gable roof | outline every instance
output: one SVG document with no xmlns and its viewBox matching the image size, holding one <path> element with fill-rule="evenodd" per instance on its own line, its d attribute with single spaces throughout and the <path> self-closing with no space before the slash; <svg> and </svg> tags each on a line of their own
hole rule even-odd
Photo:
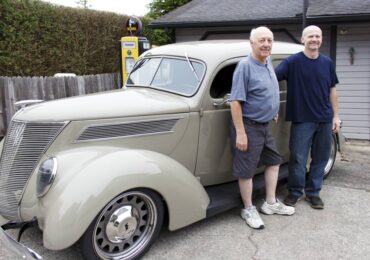
<svg viewBox="0 0 370 260">
<path fill-rule="evenodd" d="M 309 7 L 307 11 L 307 17 L 311 17 L 327 15 L 326 16 L 334 15 L 338 16 L 339 15 L 352 15 L 361 14 L 370 15 L 370 0 L 324 0 L 326 1 L 318 0 L 309 0 Z"/>
<path fill-rule="evenodd" d="M 188 3 L 152 22 L 149 26 L 153 28 L 178 27 L 194 27 L 217 26 L 227 26 L 265 24 L 301 23 L 303 15 L 303 0 L 210 0 L 193 0 Z M 358 20 L 370 20 L 370 0 L 308 0 L 308 8 L 306 14 L 307 20 L 332 21 L 334 19 L 339 20 L 343 19 Z"/>
</svg>

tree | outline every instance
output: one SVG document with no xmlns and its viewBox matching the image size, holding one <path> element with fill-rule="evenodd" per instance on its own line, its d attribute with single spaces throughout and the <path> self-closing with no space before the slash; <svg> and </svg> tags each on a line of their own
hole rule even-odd
<svg viewBox="0 0 370 260">
<path fill-rule="evenodd" d="M 150 41 L 153 45 L 161 45 L 171 43 L 172 39 L 171 35 L 173 31 L 169 29 L 163 30 L 165 29 L 150 29 L 145 25 L 149 24 L 152 20 L 157 19 L 175 9 L 191 1 L 192 0 L 153 0 L 149 5 L 149 11 L 147 15 L 143 19 L 143 29 L 144 27 L 143 33 Z"/>
<path fill-rule="evenodd" d="M 148 14 L 149 18 L 157 19 L 162 16 L 179 7 L 191 1 L 192 0 L 153 0 L 153 2 L 149 4 L 149 8 L 150 10 Z"/>
<path fill-rule="evenodd" d="M 79 5 L 85 9 L 87 9 L 92 6 L 88 3 L 88 0 L 77 0 L 75 3 Z"/>
</svg>

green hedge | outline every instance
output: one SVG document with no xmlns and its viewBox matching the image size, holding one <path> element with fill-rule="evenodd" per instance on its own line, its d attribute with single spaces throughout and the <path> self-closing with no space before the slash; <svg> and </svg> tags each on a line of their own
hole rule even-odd
<svg viewBox="0 0 370 260">
<path fill-rule="evenodd" d="M 120 38 L 126 35 L 124 26 L 128 16 L 105 12 L 56 6 L 36 0 L 1 0 L 0 5 L 0 76 L 49 76 L 59 72 L 66 72 L 75 73 L 79 75 L 107 73 L 120 71 Z"/>
</svg>

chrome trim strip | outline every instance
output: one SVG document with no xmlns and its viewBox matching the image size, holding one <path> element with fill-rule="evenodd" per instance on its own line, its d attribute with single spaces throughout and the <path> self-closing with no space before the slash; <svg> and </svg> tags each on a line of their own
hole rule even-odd
<svg viewBox="0 0 370 260">
<path fill-rule="evenodd" d="M 109 123 L 89 125 L 82 129 L 82 130 L 78 136 L 72 143 L 81 143 L 95 141 L 102 141 L 118 139 L 125 138 L 129 138 L 143 136 L 148 136 L 161 134 L 172 133 L 174 132 L 174 128 L 178 121 L 184 117 L 177 117 L 175 118 L 165 118 L 148 120 L 134 121 L 118 123 Z M 149 129 L 145 132 L 135 132 L 140 125 L 141 124 Z M 96 128 L 102 128 L 98 129 L 100 133 L 95 134 L 91 132 L 89 134 L 88 131 L 93 131 L 95 127 Z M 113 136 L 103 137 L 104 131 L 108 132 Z M 158 124 L 151 129 L 149 123 Z M 164 126 L 158 125 L 163 122 L 169 124 Z M 115 128 L 115 130 L 109 129 L 110 127 Z M 132 129 L 129 128 L 133 125 Z M 83 135 L 87 135 L 84 137 Z M 106 128 L 107 129 L 101 129 Z M 162 128 L 163 129 L 157 129 Z"/>
<path fill-rule="evenodd" d="M 110 137 L 106 138 L 101 138 L 85 140 L 77 140 L 77 139 L 72 142 L 73 144 L 82 143 L 95 142 L 112 140 L 123 139 L 137 137 L 149 136 L 165 134 L 174 133 L 174 131 L 162 131 L 164 132 L 159 132 L 147 134 L 140 134 L 129 136 Z"/>
</svg>

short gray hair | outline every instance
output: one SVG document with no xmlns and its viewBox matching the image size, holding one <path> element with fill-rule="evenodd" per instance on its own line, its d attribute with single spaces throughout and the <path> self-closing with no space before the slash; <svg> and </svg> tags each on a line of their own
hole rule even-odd
<svg viewBox="0 0 370 260">
<path fill-rule="evenodd" d="M 259 26 L 261 27 L 254 28 L 251 30 L 250 35 L 250 39 L 251 41 L 256 40 L 256 36 L 258 32 L 265 31 L 269 32 L 270 33 L 271 33 L 273 39 L 273 34 L 271 30 L 267 27 L 263 26 Z"/>
<path fill-rule="evenodd" d="M 309 31 L 314 29 L 315 30 L 321 31 L 320 32 L 322 36 L 322 30 L 320 29 L 321 28 L 315 25 L 311 25 L 306 27 L 305 27 L 303 31 L 302 32 L 302 37 L 306 37 L 305 36 Z"/>
</svg>

